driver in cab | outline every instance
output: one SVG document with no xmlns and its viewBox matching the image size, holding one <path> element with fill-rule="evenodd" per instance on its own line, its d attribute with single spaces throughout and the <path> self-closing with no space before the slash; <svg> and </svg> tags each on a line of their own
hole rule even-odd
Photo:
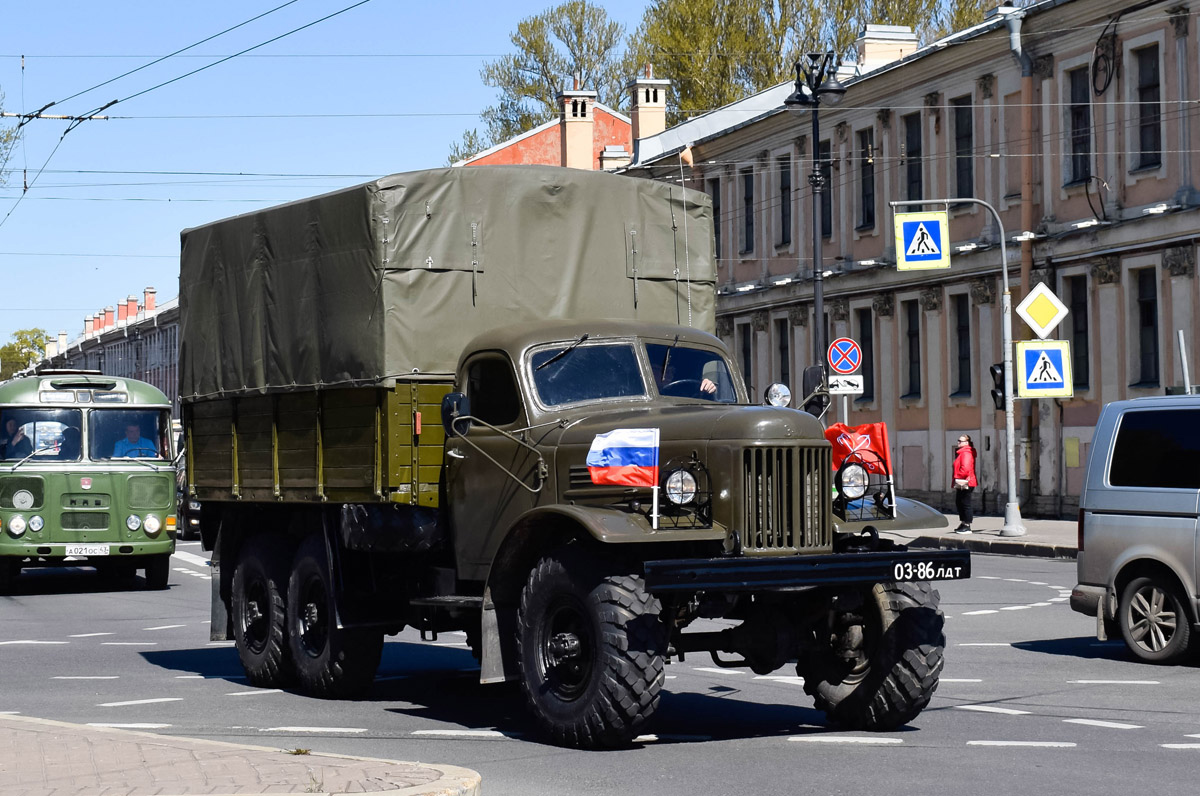
<svg viewBox="0 0 1200 796">
<path fill-rule="evenodd" d="M 139 424 L 131 423 L 126 425 L 125 437 L 116 442 L 113 452 L 113 458 L 124 458 L 157 457 L 157 449 L 152 441 L 141 437 Z"/>
</svg>

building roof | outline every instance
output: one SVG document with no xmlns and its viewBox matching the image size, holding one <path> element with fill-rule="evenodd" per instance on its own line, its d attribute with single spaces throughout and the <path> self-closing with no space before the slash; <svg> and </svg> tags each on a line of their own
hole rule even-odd
<svg viewBox="0 0 1200 796">
<path fill-rule="evenodd" d="M 453 163 L 451 167 L 460 167 L 469 165 L 474 162 L 513 146 L 524 140 L 531 138 L 560 124 L 560 120 L 557 116 L 543 124 L 508 139 L 478 153 L 469 158 Z M 593 105 L 594 110 L 600 110 L 627 124 L 632 124 L 631 119 L 618 111 L 596 101 Z"/>
</svg>

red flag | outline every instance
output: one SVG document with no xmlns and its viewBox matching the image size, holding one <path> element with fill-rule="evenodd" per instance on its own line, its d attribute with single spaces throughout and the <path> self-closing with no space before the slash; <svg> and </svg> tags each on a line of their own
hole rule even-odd
<svg viewBox="0 0 1200 796">
<path fill-rule="evenodd" d="M 853 455 L 868 471 L 887 476 L 892 471 L 886 426 L 883 422 L 850 427 L 842 423 L 836 423 L 828 427 L 825 432 L 826 439 L 833 445 L 833 469 L 836 471 L 847 457 Z"/>
</svg>

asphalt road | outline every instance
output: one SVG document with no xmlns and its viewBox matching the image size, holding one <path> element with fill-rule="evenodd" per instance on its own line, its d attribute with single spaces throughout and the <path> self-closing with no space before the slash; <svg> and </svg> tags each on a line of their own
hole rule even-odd
<svg viewBox="0 0 1200 796">
<path fill-rule="evenodd" d="M 26 573 L 16 595 L 0 598 L 0 710 L 65 721 L 134 727 L 167 733 L 281 747 L 455 764 L 478 770 L 488 796 L 611 793 L 693 794 L 802 793 L 911 793 L 951 795 L 993 793 L 1113 794 L 1133 790 L 1191 792 L 1200 758 L 1200 670 L 1196 666 L 1156 667 L 1133 662 L 1120 644 L 1095 642 L 1092 621 L 1068 610 L 1066 598 L 1074 581 L 1074 562 L 976 555 L 974 579 L 941 585 L 948 643 L 942 683 L 930 707 L 904 731 L 876 735 L 829 730 L 790 670 L 763 678 L 742 670 L 722 670 L 698 655 L 669 665 L 667 687 L 650 737 L 631 750 L 599 753 L 560 749 L 541 742 L 524 712 L 519 690 L 511 685 L 481 686 L 462 635 L 444 635 L 435 643 L 422 643 L 409 631 L 386 645 L 378 682 L 367 700 L 330 702 L 246 686 L 232 645 L 208 640 L 209 581 L 198 544 L 181 543 L 168 592 L 144 591 L 140 584 L 104 585 L 86 568 Z"/>
</svg>

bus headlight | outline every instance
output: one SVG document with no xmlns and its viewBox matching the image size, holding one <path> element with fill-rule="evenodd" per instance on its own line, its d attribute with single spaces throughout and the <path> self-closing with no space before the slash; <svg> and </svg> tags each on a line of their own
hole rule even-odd
<svg viewBox="0 0 1200 796">
<path fill-rule="evenodd" d="M 154 515 L 147 515 L 143 523 L 145 532 L 150 535 L 155 535 L 161 530 L 161 523 L 158 517 Z"/>
<path fill-rule="evenodd" d="M 669 474 L 665 483 L 665 493 L 670 502 L 677 505 L 684 505 L 692 501 L 695 497 L 697 489 L 697 483 L 694 475 L 686 469 L 679 469 Z"/>
<path fill-rule="evenodd" d="M 27 510 L 33 508 L 35 500 L 33 495 L 29 490 L 22 489 L 15 492 L 12 497 L 13 504 L 14 508 L 21 510 Z"/>
<path fill-rule="evenodd" d="M 14 515 L 9 520 L 8 525 L 8 529 L 11 534 L 16 537 L 23 535 L 27 527 L 27 523 L 24 517 L 20 515 Z"/>
<path fill-rule="evenodd" d="M 35 532 L 40 532 L 44 526 L 44 519 L 39 515 L 35 515 L 30 518 L 28 525 L 29 529 Z"/>
<path fill-rule="evenodd" d="M 132 531 L 136 531 L 141 527 L 142 521 L 137 515 L 130 515 L 126 521 L 127 528 Z"/>
</svg>

